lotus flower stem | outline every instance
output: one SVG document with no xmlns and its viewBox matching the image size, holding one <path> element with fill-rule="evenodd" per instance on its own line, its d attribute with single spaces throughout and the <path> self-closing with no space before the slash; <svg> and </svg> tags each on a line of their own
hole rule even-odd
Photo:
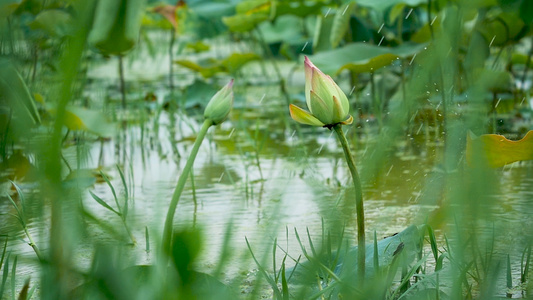
<svg viewBox="0 0 533 300">
<path fill-rule="evenodd" d="M 198 134 L 195 142 L 188 158 L 185 166 L 178 180 L 178 182 L 173 194 L 168 210 L 165 222 L 163 236 L 163 245 L 162 243 L 163 250 L 170 250 L 171 244 L 172 230 L 173 220 L 178 203 L 188 177 L 198 152 L 200 146 L 209 128 L 213 125 L 213 121 L 210 119 L 206 119 L 203 124 Z"/>
<path fill-rule="evenodd" d="M 355 200 L 357 228 L 358 260 L 358 268 L 357 272 L 359 280 L 363 280 L 365 272 L 366 249 L 365 244 L 365 236 L 364 213 L 362 190 L 361 183 L 353 156 L 349 147 L 348 142 L 340 124 L 337 124 L 332 127 L 334 129 L 338 139 L 342 146 L 349 169 L 352 176 L 354 188 L 355 188 Z"/>
</svg>

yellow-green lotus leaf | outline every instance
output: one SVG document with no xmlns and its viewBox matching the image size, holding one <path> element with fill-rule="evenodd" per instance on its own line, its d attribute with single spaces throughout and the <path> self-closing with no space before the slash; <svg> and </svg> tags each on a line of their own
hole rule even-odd
<svg viewBox="0 0 533 300">
<path fill-rule="evenodd" d="M 533 130 L 527 133 L 521 140 L 516 141 L 510 140 L 501 135 L 493 134 L 487 134 L 476 137 L 470 132 L 467 137 L 466 157 L 469 164 L 475 164 L 480 161 L 484 164 L 491 167 L 496 168 L 518 161 L 531 160 L 533 159 Z"/>
</svg>

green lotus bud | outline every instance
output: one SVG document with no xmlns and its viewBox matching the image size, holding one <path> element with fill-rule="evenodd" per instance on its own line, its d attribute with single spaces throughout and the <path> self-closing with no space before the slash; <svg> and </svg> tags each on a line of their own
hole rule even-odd
<svg viewBox="0 0 533 300">
<path fill-rule="evenodd" d="M 349 110 L 349 103 L 347 97 L 330 76 L 326 75 L 321 71 L 305 56 L 305 92 L 307 105 L 310 111 L 309 112 L 291 104 L 289 108 L 291 116 L 296 122 L 314 126 L 321 126 L 330 128 L 337 124 L 347 125 L 353 123 L 353 117 L 348 114 Z"/>
<path fill-rule="evenodd" d="M 211 99 L 205 109 L 204 114 L 204 118 L 212 121 L 214 126 L 221 123 L 226 119 L 233 105 L 233 101 L 234 97 L 232 88 L 233 84 L 233 78 L 229 83 L 217 92 Z"/>
</svg>

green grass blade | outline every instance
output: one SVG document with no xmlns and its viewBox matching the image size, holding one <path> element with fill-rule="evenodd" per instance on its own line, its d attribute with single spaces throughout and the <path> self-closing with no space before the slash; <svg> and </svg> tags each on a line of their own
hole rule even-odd
<svg viewBox="0 0 533 300">
<path fill-rule="evenodd" d="M 123 217 L 126 218 L 128 213 L 129 207 L 129 195 L 128 186 L 126 182 L 125 177 L 123 172 L 117 164 L 116 166 L 120 176 L 124 189 L 125 196 L 123 210 L 122 209 Z"/>
<path fill-rule="evenodd" d="M 510 256 L 511 255 L 507 254 L 507 264 L 506 281 L 506 285 L 508 289 L 511 289 L 513 286 L 512 280 L 511 267 Z"/>
<path fill-rule="evenodd" d="M 6 239 L 4 243 L 4 247 L 2 252 L 2 256 L 0 260 L 0 269 L 2 268 L 4 261 L 7 249 L 8 238 L 6 235 Z M 2 294 L 0 292 L 0 298 Z"/>
<path fill-rule="evenodd" d="M 6 258 L 2 276 L 2 283 L 0 286 L 0 297 L 4 298 L 3 296 L 7 279 L 7 278 L 9 274 L 9 264 L 10 254 L 12 253 L 9 253 Z"/>
<path fill-rule="evenodd" d="M 116 214 L 120 217 L 121 217 L 121 213 L 117 211 L 110 206 L 102 199 L 93 193 L 94 192 L 89 191 L 90 194 L 95 201 L 105 208 L 111 211 Z"/>
<path fill-rule="evenodd" d="M 16 282 L 16 274 L 17 276 L 16 269 L 18 260 L 18 256 L 15 256 L 11 272 L 11 285 L 12 299 L 15 300 L 16 298 L 16 288 L 15 290 Z"/>
<path fill-rule="evenodd" d="M 107 176 L 101 171 L 100 172 L 100 173 L 102 177 L 107 184 L 110 188 L 117 206 L 118 211 L 122 213 L 122 210 L 120 205 L 118 199 L 115 189 Z"/>
<path fill-rule="evenodd" d="M 150 240 L 148 227 L 146 225 L 145 230 L 145 241 L 146 247 L 145 245 L 145 250 L 147 253 L 150 252 Z"/>
<path fill-rule="evenodd" d="M 281 299 L 282 297 L 281 293 L 278 288 L 276 283 L 274 280 L 266 271 L 256 258 L 246 237 L 245 239 L 246 243 L 250 253 L 259 270 L 264 277 L 271 286 L 276 297 L 276 299 Z"/>
</svg>

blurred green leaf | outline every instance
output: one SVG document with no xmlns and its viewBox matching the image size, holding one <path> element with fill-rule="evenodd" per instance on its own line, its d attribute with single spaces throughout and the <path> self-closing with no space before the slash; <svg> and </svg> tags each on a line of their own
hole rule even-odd
<svg viewBox="0 0 533 300">
<path fill-rule="evenodd" d="M 334 15 L 330 14 L 326 16 L 320 15 L 316 17 L 316 21 L 314 34 L 313 47 L 314 52 L 326 51 L 331 49 L 330 35 L 333 27 Z"/>
<path fill-rule="evenodd" d="M 533 1 L 529 0 L 522 0 L 520 5 L 519 14 L 522 20 L 527 24 L 531 24 L 533 21 Z"/>
<path fill-rule="evenodd" d="M 244 15 L 240 14 L 228 17 L 223 17 L 223 21 L 226 26 L 231 30 L 229 31 L 238 32 L 247 32 L 252 30 L 260 23 L 264 21 L 269 19 L 269 14 L 265 13 L 256 13 L 258 14 Z"/>
<path fill-rule="evenodd" d="M 359 5 L 368 7 L 381 11 L 383 11 L 390 7 L 395 6 L 401 3 L 405 4 L 412 7 L 415 7 L 422 4 L 427 4 L 427 0 L 361 0 L 357 1 L 358 6 Z M 345 0 L 344 3 L 350 2 Z"/>
<path fill-rule="evenodd" d="M 20 118 L 21 124 L 39 124 L 41 120 L 37 108 L 28 88 L 24 80 L 12 64 L 6 59 L 0 59 L 0 105 L 6 104 L 12 109 L 16 118 Z"/>
<path fill-rule="evenodd" d="M 488 166 L 495 168 L 500 167 L 513 162 L 533 159 L 533 131 L 529 131 L 520 141 L 513 141 L 506 139 L 503 135 L 487 134 L 476 137 L 470 131 L 467 137 L 466 156 L 467 160 L 470 164 L 475 163 L 475 159 L 480 159 L 480 161 Z"/>
<path fill-rule="evenodd" d="M 39 29 L 45 31 L 48 35 L 56 37 L 61 37 L 70 34 L 71 23 L 72 19 L 69 13 L 62 10 L 56 9 L 51 10 L 46 10 L 39 13 L 33 21 L 29 23 L 29 27 L 34 30 Z"/>
<path fill-rule="evenodd" d="M 207 64 L 201 65 L 188 60 L 176 60 L 175 63 L 201 74 L 205 78 L 209 78 L 220 72 L 234 73 L 247 63 L 251 61 L 260 59 L 259 55 L 252 53 L 233 53 L 228 57 L 224 59 L 220 60 L 210 59 Z"/>
<path fill-rule="evenodd" d="M 353 11 L 355 7 L 355 3 L 353 1 L 349 3 L 340 7 L 335 14 L 332 26 L 330 37 L 330 41 L 332 48 L 336 48 L 338 46 L 345 35 L 349 27 L 350 23 L 350 19 Z"/>
<path fill-rule="evenodd" d="M 274 22 L 264 22 L 260 24 L 258 28 L 267 44 L 282 42 L 285 42 L 291 44 L 298 43 L 302 41 L 303 37 L 301 28 L 303 27 L 303 20 L 295 16 L 287 15 L 278 17 Z"/>
<path fill-rule="evenodd" d="M 89 42 L 105 54 L 111 54 L 115 55 L 122 54 L 132 48 L 137 41 L 141 24 L 142 14 L 145 0 L 100 0 L 97 5 L 93 26 L 89 36 Z"/>
<path fill-rule="evenodd" d="M 491 18 L 486 19 L 476 28 L 482 33 L 486 40 L 495 46 L 502 46 L 508 43 L 516 41 L 521 37 L 522 30 L 525 25 L 519 16 L 515 13 L 503 12 Z"/>
<path fill-rule="evenodd" d="M 187 45 L 185 47 L 192 50 L 196 53 L 207 51 L 211 48 L 210 47 L 208 44 L 206 44 L 201 41 L 197 41 L 193 43 L 187 43 Z"/>
<path fill-rule="evenodd" d="M 115 128 L 113 124 L 109 123 L 101 112 L 84 108 L 71 106 L 67 107 L 65 121 L 65 125 L 69 130 L 76 131 L 85 131 L 96 135 L 102 137 L 110 137 L 114 135 Z M 56 114 L 54 109 L 48 109 L 52 114 Z"/>
<path fill-rule="evenodd" d="M 380 68 L 388 65 L 398 58 L 404 58 L 409 57 L 423 50 L 426 44 L 405 43 L 398 47 L 394 48 L 380 47 L 364 43 L 353 43 L 344 47 L 317 54 L 309 57 L 314 64 L 325 73 L 332 74 L 336 74 L 345 69 L 349 69 L 357 73 L 374 71 Z"/>
<path fill-rule="evenodd" d="M 246 0 L 239 3 L 236 7 L 236 14 L 232 16 L 227 17 L 223 17 L 222 20 L 227 27 L 232 31 L 237 32 L 247 32 L 252 30 L 260 23 L 271 18 L 272 1 L 266 0 Z"/>
</svg>

